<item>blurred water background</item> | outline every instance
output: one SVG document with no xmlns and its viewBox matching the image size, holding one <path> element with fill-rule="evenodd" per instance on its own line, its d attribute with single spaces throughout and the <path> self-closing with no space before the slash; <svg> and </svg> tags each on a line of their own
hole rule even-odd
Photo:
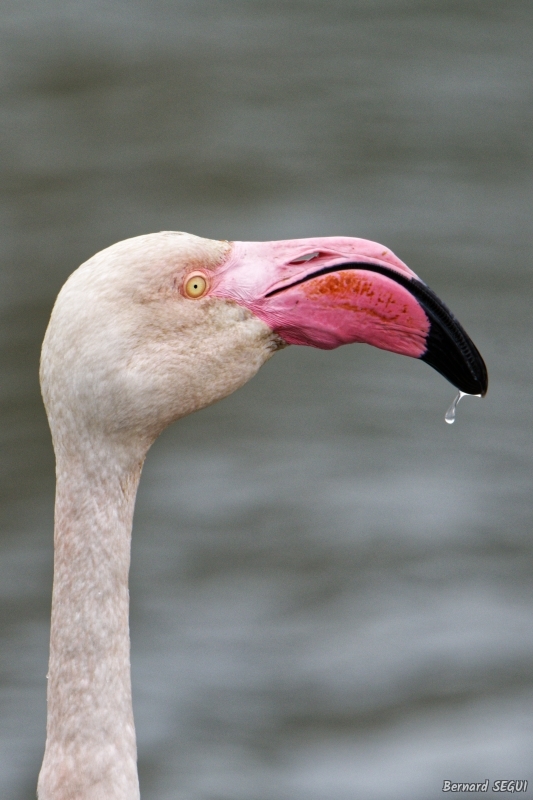
<svg viewBox="0 0 533 800">
<path fill-rule="evenodd" d="M 45 736 L 45 684 L 52 562 L 53 456 L 37 382 L 38 351 L 55 295 L 70 272 L 94 252 L 122 238 L 166 228 L 226 239 L 270 239 L 342 234 L 377 239 L 396 251 L 454 310 L 487 360 L 491 383 L 486 400 L 464 399 L 453 428 L 442 420 L 455 389 L 423 363 L 357 345 L 329 353 L 291 347 L 277 355 L 247 387 L 221 403 L 179 423 L 158 441 L 146 462 L 134 524 L 131 600 L 133 682 L 143 800 L 429 800 L 440 797 L 443 779 L 462 781 L 513 778 L 533 780 L 533 671 L 531 353 L 532 253 L 532 4 L 526 0 L 226 0 L 3 0 L 0 19 L 1 113 L 1 279 L 0 798 L 33 799 Z"/>
</svg>

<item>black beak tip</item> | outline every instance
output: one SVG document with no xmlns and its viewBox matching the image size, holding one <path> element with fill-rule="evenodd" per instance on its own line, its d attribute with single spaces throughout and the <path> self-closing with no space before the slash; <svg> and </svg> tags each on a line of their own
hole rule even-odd
<svg viewBox="0 0 533 800">
<path fill-rule="evenodd" d="M 441 374 L 462 392 L 472 395 L 478 395 L 485 396 L 488 388 L 488 375 L 485 363 L 477 348 L 457 321 L 453 318 L 454 325 L 444 328 L 435 320 L 431 320 L 431 326 L 427 341 L 426 351 L 420 358 Z"/>
<path fill-rule="evenodd" d="M 488 388 L 488 374 L 484 360 L 473 342 L 459 322 L 447 307 L 428 286 L 417 279 L 410 281 L 407 288 L 422 306 L 430 324 L 429 332 L 426 339 L 426 351 L 419 357 L 431 366 L 462 392 L 467 394 L 485 396 Z"/>
</svg>

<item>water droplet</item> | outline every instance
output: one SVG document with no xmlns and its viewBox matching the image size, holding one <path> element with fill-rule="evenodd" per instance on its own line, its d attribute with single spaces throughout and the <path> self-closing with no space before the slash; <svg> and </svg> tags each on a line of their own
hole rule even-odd
<svg viewBox="0 0 533 800">
<path fill-rule="evenodd" d="M 448 409 L 445 415 L 445 419 L 446 423 L 451 424 L 455 423 L 456 413 L 457 407 L 461 399 L 469 393 L 459 391 L 457 395 Z M 481 393 L 477 395 L 468 395 L 475 397 L 481 397 Z"/>
</svg>

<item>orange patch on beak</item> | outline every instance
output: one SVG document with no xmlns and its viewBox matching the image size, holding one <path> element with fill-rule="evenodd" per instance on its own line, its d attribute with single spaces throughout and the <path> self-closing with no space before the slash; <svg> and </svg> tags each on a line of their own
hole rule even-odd
<svg viewBox="0 0 533 800">
<path fill-rule="evenodd" d="M 400 321 L 407 327 L 411 327 L 414 322 L 404 297 L 399 297 L 395 286 L 381 281 L 377 283 L 374 274 L 365 273 L 358 270 L 345 270 L 314 278 L 303 284 L 301 288 L 307 297 L 316 301 L 322 298 L 328 301 L 328 306 L 333 301 L 335 307 L 376 317 L 387 323 Z"/>
</svg>

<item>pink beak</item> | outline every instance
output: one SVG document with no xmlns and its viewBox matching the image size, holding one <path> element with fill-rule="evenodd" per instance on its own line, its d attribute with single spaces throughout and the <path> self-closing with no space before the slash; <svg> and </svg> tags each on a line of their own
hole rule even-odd
<svg viewBox="0 0 533 800">
<path fill-rule="evenodd" d="M 463 392 L 485 395 L 488 383 L 486 367 L 477 349 L 460 324 L 442 302 L 409 268 L 384 246 L 367 240 L 345 237 L 331 237 L 269 242 L 235 242 L 229 257 L 212 277 L 211 295 L 233 300 L 247 308 L 266 323 L 288 343 L 331 349 L 346 343 L 364 342 L 383 349 L 421 359 L 430 364 Z"/>
</svg>

